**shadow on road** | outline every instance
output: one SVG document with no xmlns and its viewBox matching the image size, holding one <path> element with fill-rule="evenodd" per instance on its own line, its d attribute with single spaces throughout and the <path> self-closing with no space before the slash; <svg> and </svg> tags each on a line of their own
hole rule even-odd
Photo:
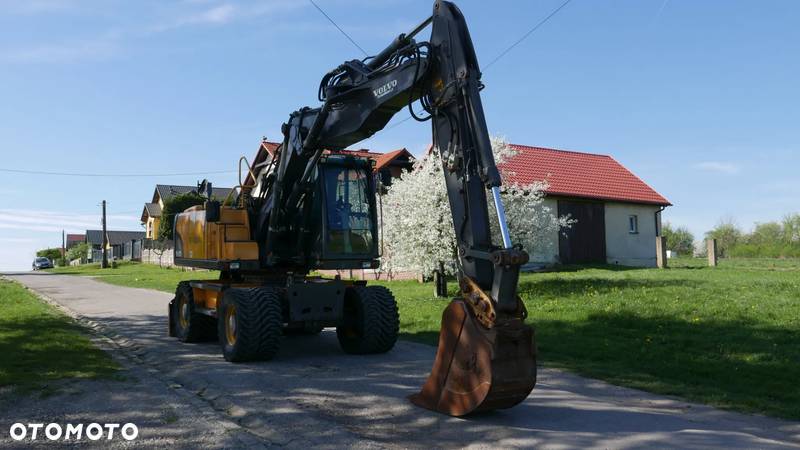
<svg viewBox="0 0 800 450">
<path fill-rule="evenodd" d="M 284 339 L 280 352 L 273 361 L 232 365 L 222 359 L 217 343 L 183 344 L 165 336 L 166 318 L 156 316 L 142 316 L 134 320 L 125 318 L 108 319 L 106 323 L 136 339 L 149 354 L 165 362 L 171 376 L 196 389 L 210 388 L 221 392 L 257 417 L 285 416 L 284 421 L 310 410 L 354 434 L 386 444 L 412 442 L 420 437 L 453 444 L 513 445 L 514 439 L 534 439 L 540 443 L 569 436 L 570 446 L 597 446 L 601 436 L 642 433 L 663 444 L 670 441 L 664 438 L 677 432 L 686 433 L 679 442 L 699 446 L 719 444 L 719 435 L 732 432 L 726 424 L 690 423 L 673 407 L 654 407 L 647 402 L 610 396 L 608 386 L 568 376 L 553 380 L 546 374 L 530 398 L 513 409 L 455 419 L 416 408 L 406 400 L 407 396 L 418 391 L 429 371 L 435 348 L 415 346 L 401 341 L 393 351 L 385 355 L 358 356 L 343 354 L 333 333 L 329 330 L 318 336 L 289 336 Z M 611 326 L 618 325 L 613 317 L 603 317 Z M 414 338 L 431 339 L 430 334 L 420 334 Z M 752 446 L 762 446 L 761 442 L 751 441 Z"/>
</svg>

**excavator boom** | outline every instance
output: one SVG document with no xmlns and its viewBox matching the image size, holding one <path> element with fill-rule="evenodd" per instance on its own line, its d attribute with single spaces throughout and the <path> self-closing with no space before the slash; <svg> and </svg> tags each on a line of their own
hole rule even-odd
<svg viewBox="0 0 800 450">
<path fill-rule="evenodd" d="M 461 415 L 480 410 L 510 407 L 526 398 L 534 386 L 536 377 L 535 348 L 532 328 L 524 324 L 525 310 L 516 293 L 520 266 L 528 261 L 527 253 L 511 244 L 500 195 L 501 177 L 494 160 L 480 96 L 481 73 L 464 17 L 454 3 L 436 0 L 432 15 L 409 33 L 398 36 L 388 47 L 372 58 L 347 61 L 323 77 L 318 94 L 323 106 L 314 109 L 304 108 L 293 113 L 285 126 L 282 157 L 266 209 L 262 210 L 264 234 L 280 233 L 286 217 L 293 217 L 300 209 L 315 168 L 325 149 L 342 149 L 371 136 L 385 126 L 394 114 L 406 107 L 414 114 L 410 104 L 419 100 L 431 120 L 433 146 L 440 153 L 457 242 L 461 295 L 448 306 L 443 315 L 437 355 L 431 375 L 420 393 L 410 397 L 415 404 L 452 415 Z M 502 234 L 502 245 L 492 244 L 487 193 L 491 194 Z M 430 24 L 432 29 L 429 41 L 417 42 L 414 38 Z M 277 244 L 267 251 L 271 255 L 280 254 L 279 242 L 287 242 L 274 236 L 266 239 Z"/>
</svg>

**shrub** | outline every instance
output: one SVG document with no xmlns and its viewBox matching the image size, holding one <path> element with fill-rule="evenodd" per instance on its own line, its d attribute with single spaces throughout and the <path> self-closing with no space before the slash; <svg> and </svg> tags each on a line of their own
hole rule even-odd
<svg viewBox="0 0 800 450">
<path fill-rule="evenodd" d="M 747 257 L 754 258 L 758 257 L 767 258 L 795 258 L 800 257 L 800 243 L 767 243 L 763 244 L 739 244 L 731 248 L 728 255 L 732 257 Z"/>
<path fill-rule="evenodd" d="M 748 234 L 741 234 L 730 221 L 722 223 L 716 228 L 706 235 L 718 239 L 718 247 L 724 246 L 724 250 L 720 249 L 722 256 L 747 257 L 791 258 L 800 257 L 800 214 L 786 215 L 781 222 L 756 223 L 752 232 Z"/>
<path fill-rule="evenodd" d="M 784 235 L 783 239 L 785 242 L 800 243 L 800 214 L 794 214 L 790 215 L 786 215 L 781 223 Z"/>
<path fill-rule="evenodd" d="M 39 257 L 45 257 L 54 262 L 61 257 L 61 248 L 48 248 L 37 251 L 36 256 Z"/>
<path fill-rule="evenodd" d="M 723 220 L 712 230 L 706 233 L 706 239 L 717 239 L 717 250 L 720 257 L 728 257 L 730 251 L 735 245 L 739 243 L 742 237 L 742 233 L 732 220 Z"/>
<path fill-rule="evenodd" d="M 671 224 L 667 222 L 662 227 L 662 234 L 666 240 L 666 249 L 676 252 L 682 255 L 692 255 L 694 248 L 694 237 L 688 229 L 684 227 L 672 228 Z"/>
<path fill-rule="evenodd" d="M 745 236 L 743 240 L 748 244 L 763 245 L 770 245 L 777 244 L 782 242 L 784 233 L 781 224 L 776 222 L 768 222 L 766 223 L 757 223 L 752 233 Z"/>
<path fill-rule="evenodd" d="M 70 261 L 87 257 L 88 252 L 90 247 L 89 243 L 84 242 L 71 247 L 67 252 L 67 260 Z"/>
<path fill-rule="evenodd" d="M 182 212 L 191 207 L 203 204 L 206 199 L 201 195 L 195 192 L 184 193 L 177 195 L 165 202 L 159 227 L 157 239 L 162 241 L 169 240 L 173 238 L 175 214 Z"/>
</svg>

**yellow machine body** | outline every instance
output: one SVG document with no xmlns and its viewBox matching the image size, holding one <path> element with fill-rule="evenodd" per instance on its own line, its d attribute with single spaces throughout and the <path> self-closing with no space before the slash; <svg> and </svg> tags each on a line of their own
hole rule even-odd
<svg viewBox="0 0 800 450">
<path fill-rule="evenodd" d="M 258 245 L 251 237 L 251 230 L 247 210 L 224 206 L 219 208 L 219 221 L 206 221 L 206 212 L 203 206 L 196 206 L 176 215 L 175 228 L 175 257 L 177 265 L 224 270 L 229 269 L 233 263 L 235 268 L 258 263 Z"/>
<path fill-rule="evenodd" d="M 251 237 L 249 218 L 246 210 L 227 206 L 219 207 L 219 221 L 207 221 L 204 206 L 200 205 L 190 208 L 176 215 L 175 224 L 175 265 L 209 269 L 226 270 L 258 266 L 258 245 Z M 194 302 L 198 307 L 215 309 L 223 288 L 230 284 L 219 281 L 203 281 L 198 287 L 193 286 Z M 259 284 L 237 283 L 237 287 L 255 287 Z"/>
</svg>

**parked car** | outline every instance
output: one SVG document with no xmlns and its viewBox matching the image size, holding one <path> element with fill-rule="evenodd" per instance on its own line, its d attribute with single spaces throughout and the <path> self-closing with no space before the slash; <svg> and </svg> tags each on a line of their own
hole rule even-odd
<svg viewBox="0 0 800 450">
<path fill-rule="evenodd" d="M 43 269 L 52 268 L 53 266 L 52 262 L 47 258 L 45 257 L 36 257 L 33 262 L 32 265 L 32 269 L 34 270 L 38 270 Z"/>
</svg>

